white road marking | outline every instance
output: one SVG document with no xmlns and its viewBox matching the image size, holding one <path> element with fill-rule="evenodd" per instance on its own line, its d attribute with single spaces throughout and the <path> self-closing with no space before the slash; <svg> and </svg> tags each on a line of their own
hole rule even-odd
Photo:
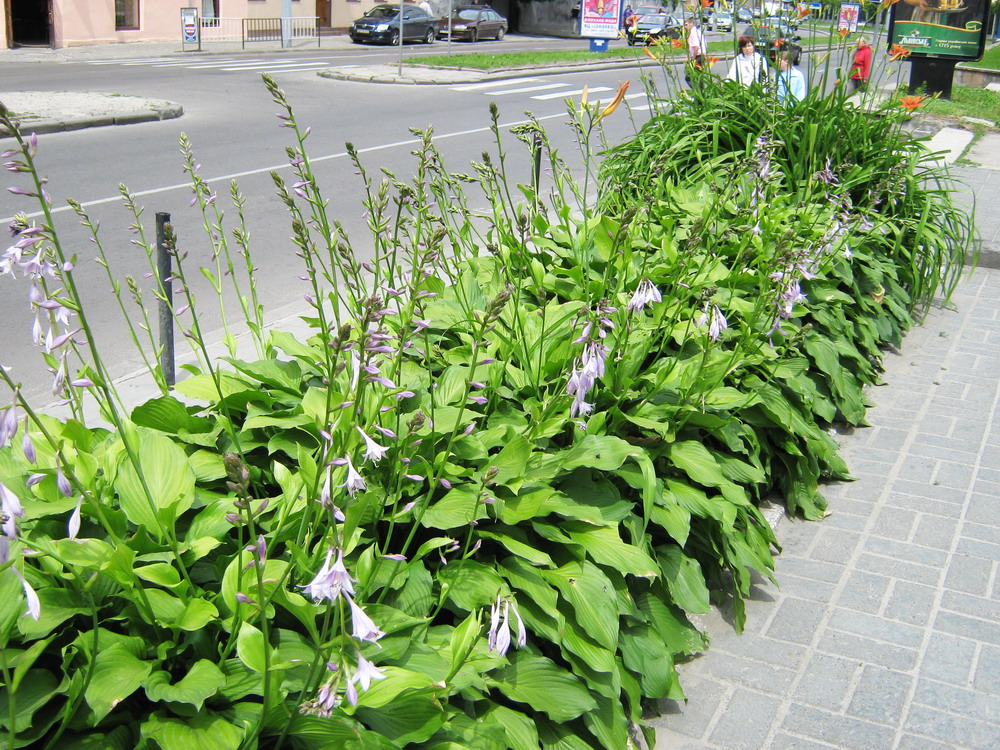
<svg viewBox="0 0 1000 750">
<path fill-rule="evenodd" d="M 454 91 L 474 91 L 487 88 L 499 87 L 505 85 L 525 83 L 540 80 L 536 78 L 525 77 L 523 78 L 515 78 L 458 86 L 451 87 Z"/>
<path fill-rule="evenodd" d="M 539 100 L 548 100 L 558 98 L 569 98 L 583 94 L 584 89 L 577 89 L 579 90 L 563 91 L 547 94 L 532 96 L 531 98 Z M 589 94 L 613 90 L 608 87 L 593 87 L 588 89 Z"/>
<path fill-rule="evenodd" d="M 483 92 L 487 95 L 492 96 L 500 96 L 528 92 L 564 87 L 570 85 L 565 83 L 554 83 L 550 84 L 543 84 L 524 87 L 506 90 Z"/>
<path fill-rule="evenodd" d="M 283 171 L 292 168 L 289 163 L 285 162 L 280 164 L 209 178 L 204 181 L 209 184 L 219 183 L 228 183 L 235 179 L 269 173 L 273 171 Z M 370 153 L 403 147 L 411 147 L 422 142 L 420 138 L 410 138 L 404 140 L 356 149 L 359 154 Z M 491 132 L 494 126 L 490 125 L 481 127 L 435 135 L 433 140 L 437 141 Z M 180 190 L 191 190 L 190 182 L 184 182 L 131 193 L 135 197 L 141 197 Z M 499 124 L 500 129 L 507 129 L 532 122 L 565 117 L 565 112 L 551 115 L 537 117 L 532 120 L 520 120 Z M 81 202 L 79 205 L 84 208 L 122 201 L 121 195 Z M 345 158 L 348 152 L 338 152 L 309 159 L 313 163 Z M 51 208 L 49 213 L 55 214 L 73 210 L 69 205 Z M 6 225 L 15 218 L 12 216 L 0 219 L 0 224 Z M 35 218 L 44 214 L 40 211 L 26 214 L 28 218 Z"/>
<path fill-rule="evenodd" d="M 310 69 L 318 67 L 329 67 L 329 63 L 324 61 L 310 62 L 265 64 L 258 64 L 246 66 L 223 67 L 219 70 L 226 71 L 242 71 L 265 70 L 271 70 L 280 71 L 287 68 Z"/>
</svg>

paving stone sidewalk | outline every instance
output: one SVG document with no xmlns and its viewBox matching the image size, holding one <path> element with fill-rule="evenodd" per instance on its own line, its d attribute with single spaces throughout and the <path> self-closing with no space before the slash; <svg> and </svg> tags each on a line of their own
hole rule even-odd
<svg viewBox="0 0 1000 750">
<path fill-rule="evenodd" d="M 782 519 L 776 532 L 785 550 L 776 563 L 780 589 L 762 581 L 748 605 L 746 633 L 738 637 L 720 612 L 707 625 L 713 641 L 708 654 L 682 667 L 682 681 L 690 703 L 665 702 L 666 714 L 657 720 L 657 750 L 690 748 L 916 750 L 1000 748 L 1000 418 L 1000 271 L 982 268 L 962 282 L 954 298 L 955 309 L 934 309 L 922 326 L 912 329 L 899 352 L 886 355 L 886 384 L 870 392 L 877 405 L 870 413 L 871 426 L 838 437 L 857 481 L 829 488 L 830 517 L 819 524 Z"/>
</svg>

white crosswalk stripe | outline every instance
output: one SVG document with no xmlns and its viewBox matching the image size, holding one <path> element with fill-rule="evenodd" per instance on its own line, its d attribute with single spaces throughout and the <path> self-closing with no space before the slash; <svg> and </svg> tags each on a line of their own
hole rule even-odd
<svg viewBox="0 0 1000 750">
<path fill-rule="evenodd" d="M 115 65 L 127 67 L 181 68 L 191 70 L 217 70 L 225 72 L 259 72 L 263 71 L 286 72 L 308 71 L 331 66 L 333 60 L 325 58 L 282 58 L 271 60 L 263 58 L 230 57 L 222 58 L 215 57 L 209 58 L 204 57 L 183 59 L 175 57 L 105 60 L 87 61 L 91 65 Z M 338 67 L 356 67 L 342 65 Z"/>
<path fill-rule="evenodd" d="M 459 91 L 478 91 L 483 89 L 499 87 L 507 85 L 531 82 L 541 80 L 536 78 L 514 78 L 457 86 L 452 87 L 452 90 Z"/>
<path fill-rule="evenodd" d="M 540 84 L 517 88 L 498 91 L 492 91 L 486 93 L 491 96 L 499 96 L 529 92 L 533 91 L 548 90 L 568 86 L 568 84 L 562 83 L 552 83 L 548 84 Z"/>
<path fill-rule="evenodd" d="M 547 100 L 560 98 L 564 99 L 582 95 L 584 89 L 580 89 L 569 91 L 561 91 L 553 93 L 532 96 L 531 99 L 543 100 Z M 589 94 L 599 93 L 613 90 L 609 87 L 593 87 L 588 89 Z"/>
</svg>

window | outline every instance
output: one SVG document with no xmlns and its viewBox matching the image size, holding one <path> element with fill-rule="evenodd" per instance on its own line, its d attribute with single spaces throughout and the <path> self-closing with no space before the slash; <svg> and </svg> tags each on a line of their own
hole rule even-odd
<svg viewBox="0 0 1000 750">
<path fill-rule="evenodd" d="M 139 29 L 139 0 L 115 0 L 116 30 Z"/>
</svg>

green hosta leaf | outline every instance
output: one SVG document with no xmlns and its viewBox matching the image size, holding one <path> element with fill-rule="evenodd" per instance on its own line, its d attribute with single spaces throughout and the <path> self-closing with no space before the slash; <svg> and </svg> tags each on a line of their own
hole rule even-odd
<svg viewBox="0 0 1000 750">
<path fill-rule="evenodd" d="M 219 613 L 215 605 L 205 599 L 193 598 L 188 603 L 181 615 L 176 621 L 176 627 L 188 631 L 196 631 L 201 629 L 218 618 Z"/>
<path fill-rule="evenodd" d="M 162 750 L 237 750 L 242 743 L 244 731 L 219 716 L 202 714 L 181 719 L 170 717 L 162 712 L 157 712 L 141 725 L 142 736 L 154 740 Z"/>
<path fill-rule="evenodd" d="M 442 586 L 447 586 L 447 597 L 459 607 L 467 611 L 490 605 L 496 600 L 498 594 L 509 592 L 506 583 L 494 569 L 470 559 L 457 561 L 441 568 L 438 574 L 438 580 Z"/>
<path fill-rule="evenodd" d="M 223 358 L 224 361 L 228 361 L 237 369 L 258 380 L 263 384 L 270 387 L 284 390 L 295 395 L 299 395 L 302 373 L 298 363 L 294 361 L 285 361 L 277 359 L 262 359 L 251 363 L 235 359 Z"/>
<path fill-rule="evenodd" d="M 392 705 L 395 700 L 405 693 L 430 689 L 437 687 L 430 676 L 424 673 L 393 666 L 385 666 L 384 671 L 384 679 L 373 682 L 367 691 L 360 693 L 358 707 L 379 708 Z"/>
<path fill-rule="evenodd" d="M 55 676 L 46 669 L 32 669 L 28 671 L 14 695 L 14 731 L 18 733 L 25 731 L 32 726 L 34 714 L 59 693 L 58 682 Z M 9 730 L 9 704 L 10 696 L 8 688 L 4 686 L 0 690 L 0 726 Z"/>
<path fill-rule="evenodd" d="M 625 666 L 638 675 L 643 695 L 657 700 L 667 697 L 683 699 L 672 653 L 655 631 L 646 625 L 631 627 L 622 631 L 620 647 Z"/>
<path fill-rule="evenodd" d="M 100 569 L 111 560 L 114 549 L 104 541 L 94 538 L 85 539 L 63 539 L 52 542 L 52 547 L 61 559 L 74 566 L 87 569 Z"/>
<path fill-rule="evenodd" d="M 220 381 L 218 388 L 212 377 L 207 374 L 198 374 L 180 381 L 175 386 L 176 390 L 183 395 L 209 403 L 216 403 L 223 398 L 246 391 L 252 386 L 241 379 L 230 373 L 217 373 Z"/>
<path fill-rule="evenodd" d="M 621 540 L 618 527 L 604 526 L 597 527 L 593 526 L 585 527 L 574 525 L 575 530 L 567 530 L 568 535 L 585 549 L 589 557 L 599 564 L 614 568 L 621 573 L 644 577 L 655 577 L 658 573 L 658 567 L 651 557 L 638 548 Z"/>
<path fill-rule="evenodd" d="M 701 567 L 696 561 L 684 555 L 680 548 L 672 545 L 658 548 L 657 555 L 663 568 L 665 583 L 675 603 L 687 612 L 702 614 L 709 612 L 709 591 L 705 583 Z"/>
<path fill-rule="evenodd" d="M 98 723 L 120 702 L 131 695 L 141 686 L 152 670 L 152 663 L 137 659 L 123 644 L 115 644 L 97 654 L 92 678 L 85 692 L 86 701 L 94 713 L 94 724 Z"/>
<path fill-rule="evenodd" d="M 558 598 L 558 593 L 552 586 L 548 584 L 540 572 L 521 558 L 512 556 L 502 561 L 500 571 L 505 576 L 511 587 L 518 589 L 523 594 L 518 594 L 517 599 L 522 601 L 525 597 L 553 619 L 558 619 L 560 614 L 557 608 Z"/>
<path fill-rule="evenodd" d="M 523 558 L 536 566 L 555 567 L 555 563 L 549 555 L 531 544 L 527 543 L 524 532 L 516 527 L 505 527 L 498 524 L 493 526 L 496 532 L 483 530 L 478 531 L 478 536 L 496 540 L 510 552 Z"/>
<path fill-rule="evenodd" d="M 240 625 L 240 629 L 237 639 L 237 654 L 240 660 L 253 671 L 261 673 L 266 672 L 266 650 L 269 646 L 265 642 L 262 632 L 251 624 L 245 622 Z"/>
<path fill-rule="evenodd" d="M 135 408 L 131 414 L 132 420 L 136 425 L 153 429 L 170 434 L 179 434 L 182 430 L 189 433 L 202 433 L 211 431 L 215 425 L 215 421 L 204 417 L 198 417 L 191 414 L 186 406 L 172 396 L 165 396 L 152 399 Z"/>
<path fill-rule="evenodd" d="M 582 563 L 570 563 L 552 571 L 540 571 L 549 582 L 556 586 L 573 607 L 580 628 L 598 643 L 612 650 L 616 648 L 618 633 L 618 609 L 614 587 L 597 566 L 586 560 Z"/>
<path fill-rule="evenodd" d="M 559 667 L 549 659 L 519 650 L 508 656 L 511 664 L 491 674 L 491 680 L 502 693 L 514 701 L 526 704 L 536 711 L 546 713 L 554 722 L 566 722 L 596 708 L 596 702 L 581 682 L 570 673 Z"/>
<path fill-rule="evenodd" d="M 356 715 L 365 725 L 387 737 L 401 747 L 411 743 L 423 743 L 433 735 L 444 723 L 446 715 L 435 697 L 421 694 L 410 694 L 397 697 L 391 704 L 391 709 L 365 707 L 359 704 Z M 372 684 L 370 692 L 381 682 Z"/>
<path fill-rule="evenodd" d="M 661 640 L 674 654 L 691 654 L 703 651 L 707 644 L 700 632 L 688 622 L 683 612 L 669 603 L 669 598 L 665 592 L 654 587 L 652 591 L 639 592 L 636 596 L 636 603 Z"/>
<path fill-rule="evenodd" d="M 146 429 L 138 429 L 139 442 L 137 456 L 144 483 L 140 479 L 130 459 L 122 452 L 114 485 L 119 495 L 121 508 L 132 523 L 145 527 L 150 534 L 162 536 L 164 527 L 172 525 L 175 519 L 191 507 L 194 500 L 195 478 L 183 449 L 165 436 Z"/>
<path fill-rule="evenodd" d="M 142 579 L 170 589 L 177 587 L 181 582 L 180 574 L 171 564 L 165 563 L 155 563 L 150 565 L 136 567 L 134 570 L 135 574 Z"/>
<path fill-rule="evenodd" d="M 204 658 L 196 662 L 182 679 L 170 685 L 171 674 L 163 670 L 154 672 L 145 680 L 144 687 L 148 698 L 153 701 L 164 701 L 188 703 L 200 710 L 205 700 L 213 696 L 226 682 L 226 678 L 216 664 Z"/>
<path fill-rule="evenodd" d="M 483 718 L 484 721 L 491 721 L 503 727 L 507 737 L 509 750 L 538 750 L 539 744 L 538 734 L 533 721 L 522 713 L 515 711 L 508 707 L 494 703 Z"/>
<path fill-rule="evenodd" d="M 693 441 L 681 441 L 670 446 L 669 458 L 672 463 L 682 470 L 694 481 L 706 486 L 718 487 L 729 483 L 712 453 L 700 443 Z"/>
<path fill-rule="evenodd" d="M 489 459 L 489 463 L 497 468 L 498 473 L 495 479 L 497 484 L 509 486 L 516 491 L 520 486 L 520 482 L 515 481 L 524 477 L 529 459 L 533 448 L 532 444 L 520 435 L 515 435 L 496 456 Z"/>
<path fill-rule="evenodd" d="M 480 500 L 478 493 L 457 487 L 448 491 L 443 497 L 428 508 L 421 519 L 421 524 L 426 527 L 445 530 L 450 529 L 467 527 L 472 521 L 484 518 L 488 515 L 485 506 Z"/>
<path fill-rule="evenodd" d="M 25 639 L 33 639 L 46 636 L 69 618 L 89 611 L 84 599 L 76 592 L 60 588 L 45 588 L 38 591 L 40 606 L 40 618 L 36 621 L 30 617 L 22 617 L 17 621 L 19 629 Z M 23 597 L 19 595 L 13 599 L 19 609 L 23 607 Z M 12 578 L 13 574 L 6 574 Z"/>
</svg>

